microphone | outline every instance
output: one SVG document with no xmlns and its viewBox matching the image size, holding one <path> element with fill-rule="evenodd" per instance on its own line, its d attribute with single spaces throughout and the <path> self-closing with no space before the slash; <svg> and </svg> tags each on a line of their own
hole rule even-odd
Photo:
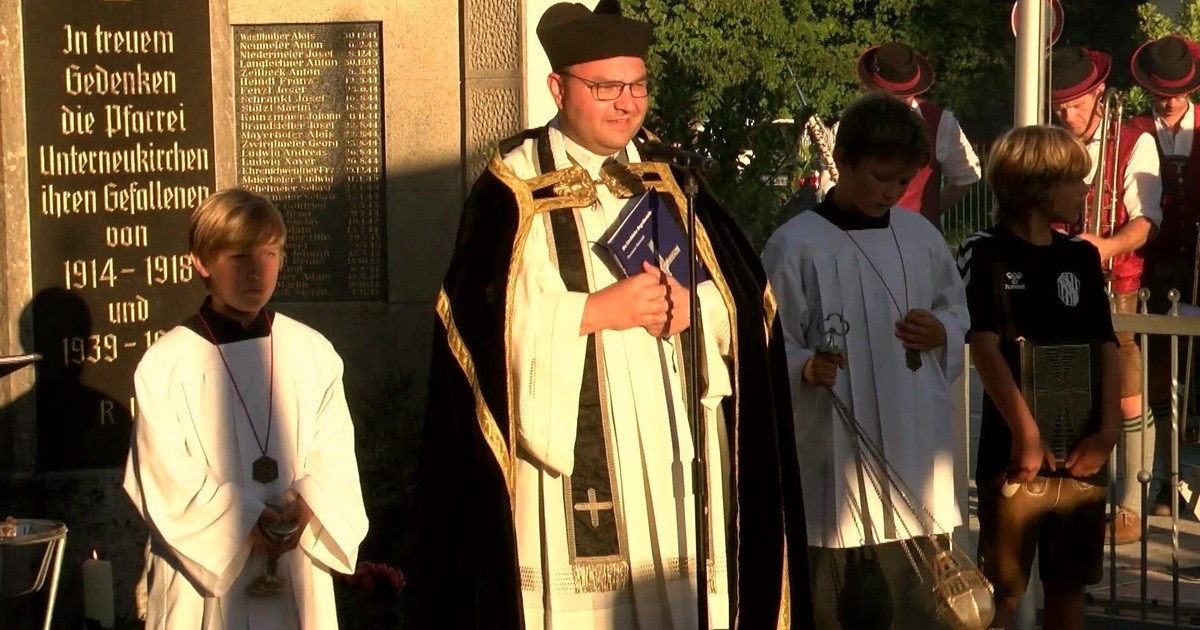
<svg viewBox="0 0 1200 630">
<path fill-rule="evenodd" d="M 642 158 L 649 161 L 665 162 L 680 168 L 693 170 L 702 173 L 715 173 L 719 167 L 718 163 L 714 160 L 698 153 L 675 147 L 653 140 L 643 140 L 638 143 L 638 149 Z"/>
</svg>

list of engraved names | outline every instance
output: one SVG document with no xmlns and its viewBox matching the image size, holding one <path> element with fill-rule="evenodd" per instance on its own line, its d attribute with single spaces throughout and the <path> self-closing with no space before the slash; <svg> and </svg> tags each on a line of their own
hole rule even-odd
<svg viewBox="0 0 1200 630">
<path fill-rule="evenodd" d="M 288 225 L 287 257 L 276 294 L 279 300 L 310 301 L 360 301 L 385 299 L 384 212 L 380 31 L 379 23 L 338 23 L 240 26 L 234 27 L 238 161 L 238 183 L 276 200 Z"/>
<path fill-rule="evenodd" d="M 97 427 L 126 427 L 135 410 L 132 372 L 148 346 L 198 306 L 201 288 L 194 279 L 185 236 L 191 210 L 215 189 L 209 32 L 195 25 L 209 23 L 208 3 L 183 0 L 108 2 L 101 0 L 28 0 L 23 4 L 31 263 L 34 295 L 32 319 L 44 373 L 52 367 L 80 372 L 79 386 L 96 393 L 88 409 L 64 411 L 53 402 L 69 394 L 63 383 L 39 376 L 39 428 L 58 426 L 87 441 Z M 38 457 L 51 468 L 120 465 L 125 448 L 118 431 L 103 438 L 119 444 L 91 444 L 101 461 L 63 457 L 58 462 L 51 443 Z M 47 408 L 77 418 L 44 418 Z"/>
</svg>

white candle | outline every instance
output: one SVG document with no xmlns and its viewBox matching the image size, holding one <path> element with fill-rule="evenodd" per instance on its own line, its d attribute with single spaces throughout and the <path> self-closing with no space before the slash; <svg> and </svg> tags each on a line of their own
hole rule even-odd
<svg viewBox="0 0 1200 630">
<path fill-rule="evenodd" d="M 94 550 L 92 559 L 85 561 L 83 565 L 84 607 L 85 617 L 99 622 L 102 628 L 111 629 L 115 627 L 112 569 L 111 562 L 97 559 L 97 555 Z"/>
</svg>

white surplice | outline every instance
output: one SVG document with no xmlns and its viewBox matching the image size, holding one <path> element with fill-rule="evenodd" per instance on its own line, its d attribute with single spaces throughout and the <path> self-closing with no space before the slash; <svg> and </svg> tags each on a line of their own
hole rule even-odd
<svg viewBox="0 0 1200 630">
<path fill-rule="evenodd" d="M 812 210 L 795 217 L 773 234 L 764 251 L 764 264 L 778 302 L 788 358 L 798 453 L 810 546 L 851 547 L 934 533 L 948 533 L 961 522 L 955 491 L 953 430 L 949 384 L 962 372 L 961 349 L 969 322 L 963 286 L 947 244 L 935 228 L 919 214 L 893 210 L 890 214 L 891 229 L 861 229 L 847 233 Z M 848 333 L 839 342 L 847 356 L 847 368 L 839 371 L 834 389 L 901 477 L 941 527 L 936 528 L 901 507 L 901 498 L 890 492 L 893 518 L 886 518 L 880 496 L 867 481 L 865 494 L 859 490 L 859 468 L 849 440 L 825 390 L 802 383 L 801 371 L 822 339 L 822 323 L 830 313 L 840 313 L 848 324 Z M 900 315 L 888 292 L 889 288 L 902 309 L 929 309 L 946 328 L 947 346 L 921 353 L 922 367 L 914 373 L 905 366 L 905 351 L 894 330 Z M 851 506 L 852 495 L 860 509 L 865 505 L 869 528 Z M 849 233 L 871 259 L 869 264 Z M 908 296 L 903 293 L 907 274 Z"/>
<path fill-rule="evenodd" d="M 259 630 L 281 628 L 327 629 L 337 627 L 331 571 L 354 573 L 358 546 L 368 530 L 354 450 L 354 433 L 342 386 L 342 360 L 323 335 L 278 313 L 274 320 L 274 398 L 268 454 L 278 462 L 279 478 L 266 485 L 251 479 L 251 463 L 263 455 L 216 345 L 183 325 L 162 336 L 146 353 L 135 374 L 137 410 L 134 441 L 126 467 L 125 488 L 151 529 L 147 629 Z M 289 582 L 285 596 L 247 597 L 245 588 L 266 570 L 266 556 L 251 550 L 248 536 L 267 502 L 281 496 L 290 488 L 300 493 L 315 514 L 294 550 L 278 558 L 277 574 Z M 265 437 L 269 403 L 271 337 L 263 337 L 220 345 L 262 441 Z"/>
<path fill-rule="evenodd" d="M 684 367 L 674 359 L 679 337 L 663 342 L 641 328 L 597 332 L 597 347 L 603 358 L 601 391 L 614 467 L 616 516 L 623 543 L 623 559 L 604 568 L 616 575 L 629 576 L 615 589 L 589 581 L 586 560 L 570 558 L 567 522 L 576 509 L 564 497 L 564 479 L 572 474 L 581 385 L 587 338 L 579 333 L 587 293 L 568 291 L 550 254 L 550 235 L 543 215 L 534 218 L 519 268 L 513 307 L 511 378 L 518 408 L 515 522 L 526 628 L 667 628 L 696 628 L 694 569 L 680 570 L 695 563 L 694 500 L 690 470 L 694 449 L 679 377 Z M 707 389 L 701 392 L 707 425 L 711 524 L 709 581 L 717 590 L 709 599 L 712 627 L 729 627 L 725 533 L 728 451 L 719 402 L 732 391 L 724 356 L 729 352 L 729 313 L 711 280 L 698 286 L 705 337 L 702 371 L 707 373 Z M 597 183 L 599 203 L 575 212 L 587 242 L 594 243 L 618 216 L 626 202 Z M 557 170 L 579 163 L 595 180 L 606 157 L 593 154 L 567 139 L 551 121 L 549 139 Z M 537 175 L 536 143 L 532 139 L 505 156 L 505 163 L 522 179 Z M 594 250 L 586 258 L 589 288 L 593 293 L 618 281 Z M 639 159 L 633 144 L 626 149 L 631 162 Z"/>
</svg>

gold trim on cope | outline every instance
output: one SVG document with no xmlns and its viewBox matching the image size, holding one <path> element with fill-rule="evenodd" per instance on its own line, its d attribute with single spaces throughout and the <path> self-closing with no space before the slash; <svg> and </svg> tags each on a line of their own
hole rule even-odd
<svg viewBox="0 0 1200 630">
<path fill-rule="evenodd" d="M 551 594 L 588 594 L 617 592 L 633 586 L 656 583 L 666 583 L 695 579 L 696 558 L 690 557 L 686 559 L 672 558 L 665 560 L 661 575 L 653 562 L 642 562 L 631 568 L 625 560 L 581 562 L 566 568 L 557 568 L 551 571 L 549 583 Z M 725 593 L 728 580 L 728 563 L 709 560 L 708 565 L 708 592 L 715 595 Z M 540 593 L 545 592 L 542 568 L 522 565 L 519 570 L 521 590 Z"/>
<path fill-rule="evenodd" d="M 628 198 L 645 192 L 647 188 L 639 173 L 635 172 L 628 164 L 614 162 L 601 167 L 599 183 L 605 186 L 616 198 Z"/>
<path fill-rule="evenodd" d="M 778 305 L 769 282 L 765 285 L 763 299 L 766 335 L 766 340 L 769 346 L 771 339 L 774 322 L 778 311 Z"/>
<path fill-rule="evenodd" d="M 512 459 L 506 448 L 504 439 L 481 391 L 473 360 L 463 341 L 454 321 L 448 297 L 443 289 L 438 295 L 436 302 L 436 310 L 446 331 L 448 347 L 458 363 L 472 390 L 475 402 L 477 420 L 482 434 L 492 452 L 510 490 L 510 510 L 513 505 L 511 490 L 513 483 Z M 510 419 L 510 426 L 514 423 Z"/>
<path fill-rule="evenodd" d="M 518 412 L 512 374 L 512 330 L 514 295 L 517 275 L 515 267 L 521 259 L 531 223 L 527 212 L 532 200 L 531 192 L 521 179 L 504 162 L 498 151 L 489 164 L 488 169 L 505 185 L 513 192 L 518 212 L 518 224 L 513 243 L 513 251 L 508 270 L 508 280 L 506 288 L 504 333 L 506 385 L 506 390 L 509 416 L 508 457 L 510 462 L 516 462 L 516 428 L 518 421 Z M 515 506 L 515 475 L 510 475 L 507 480 L 511 506 Z"/>
<path fill-rule="evenodd" d="M 782 555 L 783 560 L 782 569 L 782 586 L 779 615 L 777 626 L 777 630 L 785 630 L 791 627 L 791 612 L 790 581 L 787 537 L 785 532 L 784 537 Z"/>
<path fill-rule="evenodd" d="M 587 207 L 597 200 L 595 186 L 585 170 L 577 165 L 525 180 L 519 177 L 503 160 L 503 156 L 496 152 L 489 162 L 488 169 L 499 181 L 512 191 L 518 214 L 512 253 L 509 263 L 505 302 L 505 338 L 506 386 L 509 416 L 508 461 L 516 461 L 516 429 L 518 414 L 511 367 L 513 308 L 518 268 L 523 256 L 533 218 L 537 215 L 563 208 Z M 510 501 L 515 506 L 515 476 L 508 476 Z M 552 191 L 553 196 L 535 199 L 534 193 L 548 188 Z"/>
</svg>

